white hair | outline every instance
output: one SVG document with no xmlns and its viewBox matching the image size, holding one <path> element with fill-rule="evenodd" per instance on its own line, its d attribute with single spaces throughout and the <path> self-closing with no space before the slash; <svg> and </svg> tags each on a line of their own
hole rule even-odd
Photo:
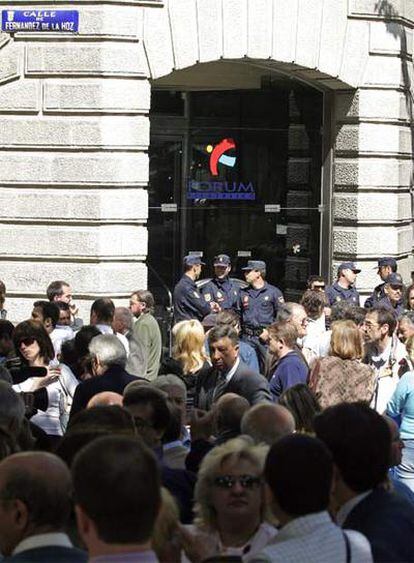
<svg viewBox="0 0 414 563">
<path fill-rule="evenodd" d="M 89 345 L 89 352 L 94 356 L 98 358 L 101 364 L 107 367 L 114 365 L 125 367 L 126 362 L 127 360 L 126 351 L 123 345 L 117 337 L 117 336 L 110 334 L 103 334 L 97 336 L 92 339 Z"/>
</svg>

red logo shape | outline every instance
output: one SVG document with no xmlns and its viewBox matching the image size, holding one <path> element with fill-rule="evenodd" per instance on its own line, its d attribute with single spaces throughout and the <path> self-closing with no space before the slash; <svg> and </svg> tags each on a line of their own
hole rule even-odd
<svg viewBox="0 0 414 563">
<path fill-rule="evenodd" d="M 233 139 L 229 138 L 225 138 L 218 144 L 213 148 L 210 158 L 210 171 L 213 176 L 218 176 L 218 163 L 221 156 L 227 151 L 231 149 L 235 149 L 236 145 Z"/>
</svg>

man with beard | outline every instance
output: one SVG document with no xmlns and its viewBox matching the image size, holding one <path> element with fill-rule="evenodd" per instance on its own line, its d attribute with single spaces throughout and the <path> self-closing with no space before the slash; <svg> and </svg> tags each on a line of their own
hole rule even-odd
<svg viewBox="0 0 414 563">
<path fill-rule="evenodd" d="M 377 374 L 377 381 L 375 393 L 371 407 L 380 413 L 384 412 L 388 402 L 396 388 L 399 379 L 408 368 L 400 362 L 405 358 L 406 352 L 404 345 L 399 341 L 395 333 L 396 323 L 394 315 L 388 308 L 377 305 L 367 312 L 363 326 L 363 335 L 366 345 L 364 362 L 373 367 Z"/>
</svg>

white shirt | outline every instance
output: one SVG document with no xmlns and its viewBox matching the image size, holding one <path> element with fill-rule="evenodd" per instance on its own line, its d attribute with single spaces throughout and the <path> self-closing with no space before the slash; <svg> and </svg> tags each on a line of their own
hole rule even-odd
<svg viewBox="0 0 414 563">
<path fill-rule="evenodd" d="M 372 489 L 369 490 L 354 497 L 348 501 L 341 507 L 336 515 L 336 521 L 338 525 L 342 526 L 353 509 L 365 498 L 372 492 Z"/>
<path fill-rule="evenodd" d="M 398 340 L 396 336 L 391 337 L 393 338 L 389 338 L 387 345 L 383 352 L 379 353 L 372 345 L 368 346 L 365 361 L 375 369 L 377 376 L 377 388 L 370 406 L 382 415 L 386 411 L 386 407 L 395 390 L 399 380 L 399 361 L 404 358 L 406 354 L 405 346 Z"/>
<path fill-rule="evenodd" d="M 255 533 L 244 546 L 223 548 L 218 532 L 212 532 L 208 533 L 203 531 L 192 525 L 184 526 L 194 534 L 201 537 L 205 536 L 206 543 L 214 547 L 220 555 L 233 556 L 240 556 L 243 562 L 248 562 L 253 561 L 259 552 L 267 545 L 272 542 L 278 533 L 276 528 L 265 522 L 263 522 L 259 527 Z M 183 550 L 181 561 L 183 563 L 190 563 Z"/>
<path fill-rule="evenodd" d="M 67 547 L 71 548 L 73 546 L 69 538 L 65 533 L 60 533 L 57 532 L 53 533 L 48 533 L 35 535 L 24 539 L 19 543 L 17 545 L 13 551 L 11 555 L 16 555 L 19 553 L 33 549 L 44 547 L 56 546 L 61 547 Z"/>
<path fill-rule="evenodd" d="M 323 511 L 294 519 L 282 528 L 272 543 L 251 559 L 252 563 L 346 563 L 346 543 L 342 529 L 333 523 L 328 513 Z M 373 561 L 370 545 L 366 537 L 358 532 L 346 530 L 346 534 L 349 540 L 351 563 L 369 563 Z"/>
<path fill-rule="evenodd" d="M 63 343 L 74 338 L 75 334 L 70 326 L 60 325 L 56 325 L 55 329 L 51 332 L 50 337 L 54 348 L 55 354 L 55 358 L 61 352 L 61 348 Z"/>
<path fill-rule="evenodd" d="M 130 351 L 128 339 L 122 334 L 117 332 L 115 333 L 112 328 L 108 325 L 104 324 L 95 324 L 96 328 L 103 334 L 115 334 L 116 336 L 120 341 L 123 345 L 126 351 L 127 357 L 129 356 Z"/>
<path fill-rule="evenodd" d="M 38 410 L 37 414 L 33 416 L 30 420 L 45 431 L 49 435 L 59 436 L 63 435 L 61 416 L 67 415 L 70 410 L 75 390 L 79 382 L 68 366 L 64 364 L 58 364 L 61 371 L 60 378 L 47 386 L 48 402 L 48 409 L 45 411 Z M 17 392 L 23 392 L 32 390 L 34 378 L 29 378 L 19 384 L 13 385 L 13 389 Z"/>
<path fill-rule="evenodd" d="M 225 378 L 227 384 L 230 382 L 236 371 L 239 366 L 240 362 L 240 357 L 237 357 L 236 361 L 232 368 L 226 373 Z"/>
</svg>

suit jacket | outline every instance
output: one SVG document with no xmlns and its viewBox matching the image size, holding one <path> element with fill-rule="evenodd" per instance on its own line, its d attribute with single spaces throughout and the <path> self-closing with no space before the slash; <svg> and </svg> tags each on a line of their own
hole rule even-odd
<svg viewBox="0 0 414 563">
<path fill-rule="evenodd" d="M 414 562 L 414 508 L 407 500 L 394 493 L 379 488 L 376 489 L 353 508 L 343 524 L 343 528 L 359 531 L 368 539 L 371 545 L 374 562 Z"/>
<path fill-rule="evenodd" d="M 269 388 L 268 381 L 260 374 L 252 370 L 241 361 L 231 379 L 222 390 L 214 395 L 214 391 L 220 377 L 221 377 L 218 371 L 212 368 L 200 376 L 197 382 L 195 403 L 198 408 L 209 410 L 214 402 L 221 396 L 227 393 L 235 393 L 246 398 L 251 405 L 264 401 L 271 402 L 272 398 Z"/>
<path fill-rule="evenodd" d="M 86 563 L 88 559 L 87 553 L 76 548 L 57 546 L 46 546 L 25 550 L 13 556 L 7 557 L 2 561 L 5 563 Z"/>
<path fill-rule="evenodd" d="M 101 376 L 97 376 L 80 383 L 77 387 L 74 396 L 70 415 L 70 419 L 75 414 L 86 407 L 90 399 L 95 395 L 101 392 L 108 391 L 112 391 L 122 395 L 123 391 L 127 384 L 138 379 L 143 379 L 134 376 L 126 372 L 121 366 L 113 365 Z"/>
</svg>

